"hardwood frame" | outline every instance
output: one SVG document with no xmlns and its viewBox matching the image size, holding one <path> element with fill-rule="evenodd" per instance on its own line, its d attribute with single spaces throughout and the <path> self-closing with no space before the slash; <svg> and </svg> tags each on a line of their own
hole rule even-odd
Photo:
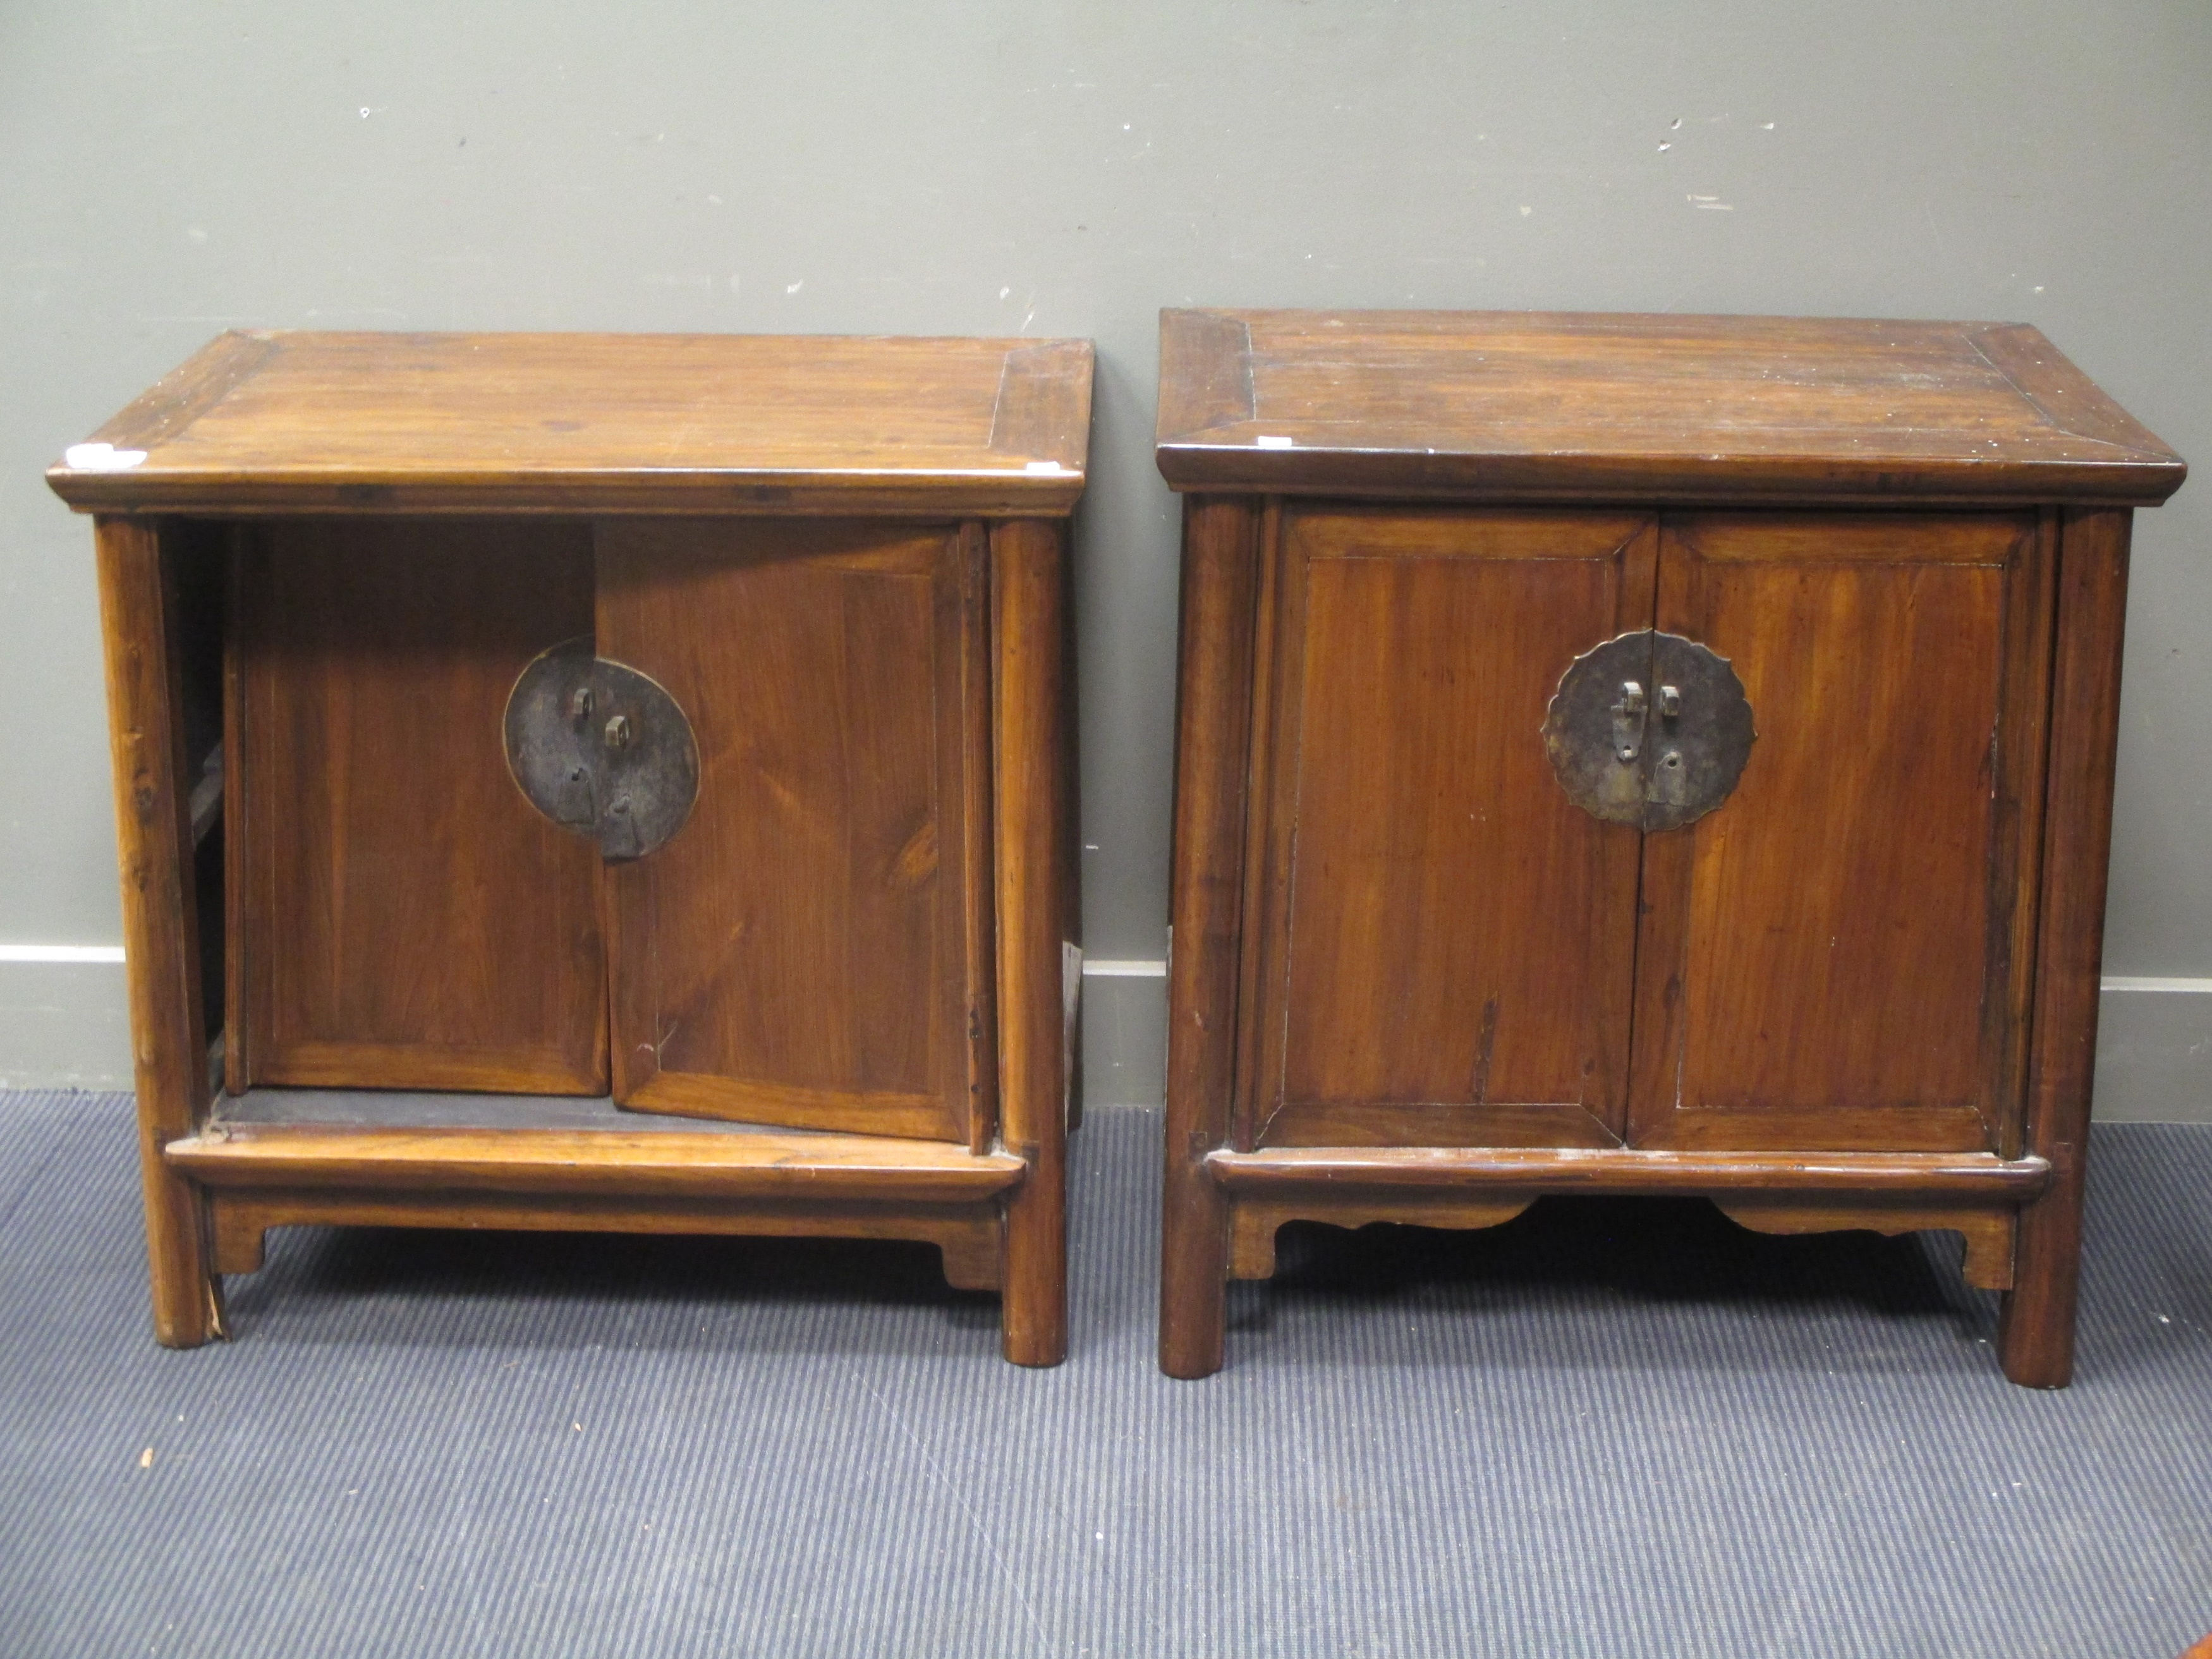
<svg viewBox="0 0 2212 1659">
<path fill-rule="evenodd" d="M 1259 610 L 1261 504 L 1254 499 L 1191 495 L 1184 502 L 1172 872 L 1159 1363 L 1170 1376 L 1196 1378 L 1219 1370 L 1224 1356 L 1224 1300 L 1233 1203 L 1206 1168 L 1209 1155 L 1229 1146 L 1236 1074 L 1245 881 L 1244 835 L 1253 731 L 1255 626 Z"/>
<path fill-rule="evenodd" d="M 1073 1107 L 1066 975 L 1078 928 L 1071 592 L 1066 519 L 1084 484 L 1091 357 L 1087 342 L 813 342 L 744 337 L 228 336 L 167 379 L 98 434 L 140 453 L 129 473 L 58 465 L 48 481 L 95 524 L 155 1328 L 161 1344 L 186 1348 L 223 1334 L 222 1274 L 258 1268 L 268 1227 L 303 1224 L 903 1238 L 937 1243 L 955 1287 L 1000 1291 L 1005 1357 L 1026 1366 L 1056 1364 L 1066 1353 L 1065 1148 Z M 939 683 L 958 708 L 935 762 L 958 756 L 960 844 L 939 852 L 957 873 L 946 998 L 963 1005 L 943 1070 L 965 1097 L 953 1139 L 648 1120 L 577 1125 L 514 1094 L 423 1096 L 454 1121 L 428 1125 L 387 1103 L 354 1121 L 225 1111 L 216 1010 L 249 995 L 246 963 L 220 948 L 224 885 L 237 889 L 244 861 L 227 835 L 228 883 L 200 865 L 193 793 L 204 754 L 187 754 L 184 658 L 198 653 L 197 684 L 221 681 L 227 773 L 246 755 L 238 659 L 183 613 L 236 615 L 239 597 L 187 606 L 181 578 L 210 556 L 242 569 L 236 550 L 265 515 L 554 515 L 576 521 L 630 514 L 902 520 L 950 536 L 938 621 L 961 641 Z M 350 409 L 398 387 L 383 418 L 317 418 L 328 398 Z M 854 428 L 853 408 L 878 409 L 893 441 Z M 549 386 L 586 420 L 542 421 Z M 253 1055 L 239 1054 L 232 1081 L 248 1087 Z M 492 1079 L 508 1091 L 557 1079 Z"/>
<path fill-rule="evenodd" d="M 210 1212 L 203 1190 L 165 1159 L 167 1143 L 198 1133 L 209 1112 L 208 1032 L 199 954 L 200 919 L 191 872 L 193 850 L 183 724 L 175 563 L 165 557 L 159 525 L 103 514 L 94 523 L 114 784 L 137 1121 L 156 1338 L 167 1346 L 192 1346 L 224 1334 L 222 1288 L 211 1266 Z"/>
<path fill-rule="evenodd" d="M 1029 1178 L 1007 1199 L 1004 1337 L 1006 1356 L 1018 1364 L 1054 1364 L 1065 1353 L 1068 1339 L 1066 1289 L 1066 1139 L 1071 1098 L 1063 970 L 1066 945 L 1075 936 L 1065 864 L 1073 854 L 1068 751 L 1060 740 L 1071 669 L 1062 613 L 1069 581 L 1060 528 L 1052 523 L 1018 520 L 992 526 L 994 794 L 1000 1140 L 1029 1166 Z"/>
<path fill-rule="evenodd" d="M 1999 1347 L 2006 1374 L 2022 1385 L 2057 1389 L 2071 1381 L 2081 1218 L 2094 1066 L 2132 514 L 2125 508 L 2070 509 L 2062 515 L 2048 769 L 2051 782 L 2044 804 L 2041 905 L 2026 1108 L 2027 1148 L 2053 1165 L 2053 1179 L 2042 1196 L 2019 1212 L 2014 1236 L 2014 1279 L 2001 1310 Z"/>
</svg>

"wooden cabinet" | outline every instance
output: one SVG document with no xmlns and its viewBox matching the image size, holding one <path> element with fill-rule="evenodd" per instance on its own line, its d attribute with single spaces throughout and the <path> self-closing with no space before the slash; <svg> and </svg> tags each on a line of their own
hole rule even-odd
<svg viewBox="0 0 2212 1659">
<path fill-rule="evenodd" d="M 268 1227 L 297 1222 L 817 1234 L 933 1240 L 955 1284 L 1003 1291 L 1007 1357 L 1054 1364 L 1065 1350 L 1063 1142 L 1072 1109 L 1062 985 L 1075 941 L 1065 521 L 1083 485 L 1091 357 L 1085 343 L 699 337 L 234 334 L 220 339 L 53 469 L 55 489 L 98 519 L 158 1334 L 185 1346 L 220 1330 L 220 1275 L 257 1267 Z"/>
<path fill-rule="evenodd" d="M 1999 325 L 1521 315 L 1170 312 L 1164 316 L 1158 464 L 1187 501 L 1172 947 L 1162 1364 L 1181 1376 L 1219 1367 L 1224 1278 L 1267 1276 L 1285 1220 L 1493 1224 L 1549 1191 L 1694 1192 L 1768 1231 L 1954 1229 L 1971 1283 L 2008 1292 L 2002 1358 L 2015 1381 L 2055 1386 L 2068 1379 L 2130 508 L 2170 495 L 2184 468 L 2032 330 Z"/>
</svg>

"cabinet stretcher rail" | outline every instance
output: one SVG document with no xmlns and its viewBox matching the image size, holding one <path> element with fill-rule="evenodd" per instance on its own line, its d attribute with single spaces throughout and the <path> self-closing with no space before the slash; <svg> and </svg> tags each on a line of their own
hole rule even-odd
<svg viewBox="0 0 2212 1659">
<path fill-rule="evenodd" d="M 1900 1203 L 1923 1204 L 1933 1200 L 2011 1206 L 2039 1196 L 2051 1179 L 2051 1164 L 2039 1156 L 2007 1161 L 1988 1153 L 1792 1153 L 1686 1152 L 1597 1149 L 1293 1147 L 1243 1152 L 1215 1151 L 1204 1160 L 1212 1180 L 1228 1193 L 1258 1195 L 1315 1188 L 1449 1189 L 1470 1188 L 1608 1194 L 1705 1194 L 1741 1191 L 1893 1196 Z"/>
</svg>

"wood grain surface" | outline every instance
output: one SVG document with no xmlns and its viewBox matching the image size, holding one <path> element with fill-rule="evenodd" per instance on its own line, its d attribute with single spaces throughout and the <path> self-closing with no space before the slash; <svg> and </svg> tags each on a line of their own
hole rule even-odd
<svg viewBox="0 0 2212 1659">
<path fill-rule="evenodd" d="M 1278 1193 L 1297 1188 L 1359 1190 L 1498 1188 L 1560 1192 L 1716 1194 L 1744 1190 L 1896 1197 L 1909 1201 L 1981 1198 L 1990 1202 L 2017 1202 L 2042 1192 L 2052 1176 L 2050 1161 L 2033 1157 L 2006 1161 L 1989 1153 L 1876 1152 L 1817 1154 L 1730 1152 L 1650 1152 L 1631 1148 L 1290 1147 L 1211 1153 L 1205 1162 L 1212 1179 L 1231 1193 Z"/>
<path fill-rule="evenodd" d="M 175 597 L 176 574 L 156 525 L 101 518 L 95 536 L 140 1158 L 155 1336 L 166 1346 L 192 1347 L 223 1333 L 222 1295 L 210 1258 L 208 1218 L 200 1194 L 164 1161 L 160 1148 L 173 1137 L 194 1133 L 209 1112 L 208 1031 L 194 883 Z"/>
<path fill-rule="evenodd" d="M 173 1140 L 164 1150 L 167 1164 L 211 1186 L 371 1188 L 431 1186 L 481 1191 L 550 1191 L 833 1199 L 889 1197 L 919 1202 L 977 1200 L 1003 1192 L 1022 1181 L 1026 1165 L 1003 1152 L 977 1156 L 939 1143 L 870 1136 L 676 1133 L 511 1129 L 390 1130 L 256 1124 Z"/>
<path fill-rule="evenodd" d="M 234 1091 L 254 1083 L 603 1093 L 608 1075 L 597 850 L 540 817 L 508 776 L 502 715 L 514 680 L 540 650 L 592 630 L 589 527 L 573 521 L 435 520 L 280 520 L 260 526 L 240 550 L 226 798 L 231 802 L 230 936 L 238 1002 L 226 1060 Z"/>
<path fill-rule="evenodd" d="M 1487 499 L 2055 501 L 2156 502 L 2180 486 L 2182 460 L 2106 396 L 2034 329 L 2025 325 L 1781 318 L 1452 312 L 1163 312 L 1157 462 L 1176 489 L 1369 495 L 1480 495 Z"/>
<path fill-rule="evenodd" d="M 990 901 L 969 889 L 966 767 L 988 710 L 976 706 L 969 654 L 983 650 L 969 597 L 980 576 L 956 527 L 739 519 L 604 521 L 599 531 L 597 636 L 601 654 L 643 672 L 665 687 L 690 719 L 701 756 L 698 797 L 688 823 L 656 854 L 606 871 L 617 1097 L 641 1109 L 966 1142 L 969 1139 L 969 906 Z"/>
<path fill-rule="evenodd" d="M 993 663 L 994 807 L 1000 1139 L 1029 1168 L 1030 1176 L 1007 1200 L 1006 1285 L 1002 1306 L 1002 1350 L 1010 1362 L 1033 1366 L 1057 1365 L 1067 1352 L 1066 1149 L 1072 1085 L 1062 977 L 1073 929 L 1066 862 L 1074 855 L 1066 710 L 1073 678 L 1065 617 L 1069 584 L 1063 528 L 1050 521 L 1018 520 L 993 526 L 990 538 Z"/>
<path fill-rule="evenodd" d="M 1183 1379 L 1207 1376 L 1222 1364 L 1224 1300 L 1230 1248 L 1228 1205 L 1204 1168 L 1206 1155 L 1229 1144 L 1237 1042 L 1246 802 L 1254 687 L 1251 678 L 1261 515 L 1251 500 L 1188 496 L 1184 501 L 1171 878 L 1159 1353 L 1163 1370 Z"/>
<path fill-rule="evenodd" d="M 1721 807 L 1688 827 L 1645 838 L 1632 1141 L 1644 1146 L 1996 1150 L 2020 1109 L 2021 1064 L 2033 949 L 2034 836 L 2020 832 L 2041 791 L 2051 568 L 2035 515 L 1712 515 L 1666 520 L 1656 621 L 1732 660 L 1759 732 L 1737 790 Z"/>
<path fill-rule="evenodd" d="M 1272 872 L 1250 947 L 1257 953 L 1256 1060 L 1248 1109 L 1251 1145 L 1619 1145 L 1624 1127 L 1639 836 L 1585 813 L 1555 784 L 1540 735 L 1551 692 L 1577 655 L 1616 634 L 1649 624 L 1657 534 L 1653 520 L 1628 514 L 1359 513 L 1295 508 L 1280 519 L 1269 748 L 1255 769 L 1266 791 L 1249 854 Z"/>
<path fill-rule="evenodd" d="M 1086 462 L 1092 356 L 1087 341 L 713 335 L 447 334 L 256 331 L 225 334 L 95 433 L 92 441 L 144 459 L 125 468 L 52 467 L 47 480 L 75 507 L 107 511 L 586 512 L 1065 514 L 1082 491 Z"/>
<path fill-rule="evenodd" d="M 2051 1190 L 2021 1215 L 2015 1282 L 2002 1309 L 1997 1346 L 2008 1376 L 2023 1386 L 2063 1388 L 2072 1377 L 2086 1169 L 2094 1083 L 2132 520 L 2126 511 L 2094 510 L 2065 514 L 2060 529 L 2057 649 L 2051 679 L 2048 791 L 2043 814 L 2039 957 L 2025 1114 L 2027 1148 L 2053 1164 Z"/>
</svg>

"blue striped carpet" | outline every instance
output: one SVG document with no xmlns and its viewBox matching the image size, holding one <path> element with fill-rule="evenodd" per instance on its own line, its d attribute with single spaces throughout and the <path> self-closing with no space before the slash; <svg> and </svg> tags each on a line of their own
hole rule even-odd
<svg viewBox="0 0 2212 1659">
<path fill-rule="evenodd" d="M 1291 1231 L 1279 1280 L 1233 1292 L 1230 1370 L 1206 1384 L 1170 1383 L 1152 1365 L 1158 1114 L 1097 1112 L 1073 1160 L 1075 1352 L 1056 1372 L 1019 1372 L 997 1358 L 994 1302 L 945 1291 L 931 1249 L 899 1246 L 304 1231 L 276 1235 L 265 1273 L 233 1284 L 234 1343 L 164 1353 L 148 1337 L 127 1103 L 115 1097 L 0 1095 L 0 1654 L 269 1656 L 1133 1655 L 2172 1656 L 2212 1623 L 2212 1128 L 2115 1125 L 2097 1131 L 2080 1381 L 2057 1395 L 2005 1385 L 1990 1352 L 1993 1299 L 1960 1290 L 1943 1251 L 1909 1239 L 1752 1237 L 1696 1203 L 1554 1200 L 1491 1235 Z"/>
</svg>

